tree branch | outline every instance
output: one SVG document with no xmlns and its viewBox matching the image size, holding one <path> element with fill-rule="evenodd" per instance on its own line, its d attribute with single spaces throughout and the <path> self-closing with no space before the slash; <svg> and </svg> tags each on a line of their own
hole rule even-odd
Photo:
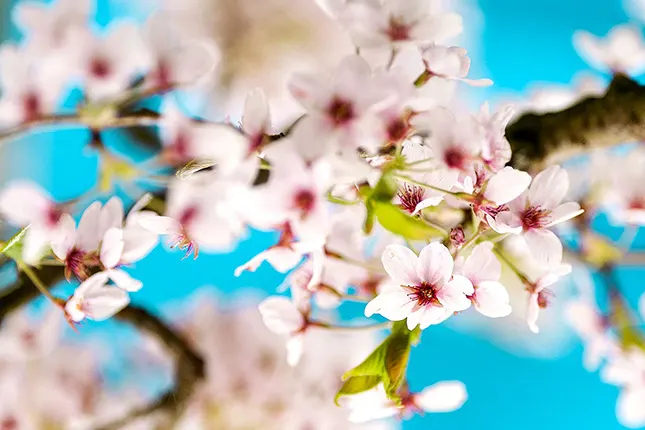
<svg viewBox="0 0 645 430">
<path fill-rule="evenodd" d="M 149 311 L 135 305 L 130 305 L 115 316 L 116 319 L 133 326 L 142 332 L 146 333 L 160 341 L 167 351 L 175 360 L 175 386 L 144 407 L 133 410 L 125 416 L 99 428 L 103 430 L 113 430 L 118 429 L 142 417 L 155 413 L 166 414 L 171 421 L 178 418 L 195 389 L 196 384 L 205 377 L 205 365 L 202 359 L 175 330 Z M 29 278 L 22 272 L 17 282 L 13 285 L 7 288 L 5 293 L 0 297 L 0 323 L 10 313 L 24 306 L 40 294 Z M 63 268 L 50 266 L 38 269 L 37 274 L 42 281 L 51 288 L 64 279 Z"/>
<path fill-rule="evenodd" d="M 567 109 L 558 112 L 541 114 L 527 113 L 506 128 L 506 136 L 511 145 L 512 151 L 511 166 L 526 170 L 531 168 L 538 170 L 552 162 L 570 155 L 595 148 L 608 147 L 631 141 L 645 140 L 645 88 L 626 76 L 618 74 L 614 78 L 603 96 L 585 98 Z"/>
</svg>

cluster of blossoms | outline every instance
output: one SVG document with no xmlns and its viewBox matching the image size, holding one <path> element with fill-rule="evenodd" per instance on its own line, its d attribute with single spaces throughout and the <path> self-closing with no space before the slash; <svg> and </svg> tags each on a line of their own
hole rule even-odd
<svg viewBox="0 0 645 430">
<path fill-rule="evenodd" d="M 548 305 L 549 287 L 571 269 L 562 263 L 563 245 L 550 228 L 584 212 L 577 203 L 564 201 L 569 187 L 568 173 L 556 164 L 534 175 L 507 166 L 512 154 L 504 133 L 513 111 L 509 106 L 492 113 L 486 104 L 475 115 L 456 107 L 451 97 L 460 86 L 490 86 L 489 79 L 468 79 L 470 60 L 463 48 L 443 44 L 462 30 L 461 17 L 436 9 L 430 0 L 360 0 L 325 2 L 325 8 L 356 46 L 356 53 L 345 56 L 334 69 L 290 76 L 288 90 L 306 113 L 287 129 L 275 129 L 270 105 L 261 89 L 249 92 L 239 124 L 209 122 L 188 117 L 171 96 L 176 88 L 203 79 L 217 63 L 217 49 L 200 42 L 196 51 L 184 49 L 182 42 L 169 40 L 157 15 L 146 23 L 143 33 L 136 27 L 117 22 L 101 38 L 87 31 L 89 9 L 61 0 L 53 8 L 27 3 L 17 7 L 16 20 L 29 33 L 22 47 L 4 47 L 2 67 L 21 69 L 12 80 L 2 79 L 3 103 L 18 116 L 2 118 L 12 125 L 25 125 L 53 115 L 59 95 L 48 93 L 77 83 L 86 97 L 83 113 L 101 107 L 99 117 L 81 117 L 95 131 L 120 118 L 114 113 L 134 94 L 165 95 L 157 123 L 163 148 L 155 161 L 180 171 L 169 183 L 164 215 L 144 209 L 147 199 L 140 200 L 125 218 L 121 200 L 91 203 L 76 225 L 68 206 L 57 204 L 35 185 L 15 181 L 0 191 L 0 214 L 11 224 L 24 228 L 19 266 L 63 265 L 70 281 L 73 275 L 82 283 L 63 305 L 68 321 L 101 320 L 116 314 L 128 304 L 129 295 L 143 286 L 123 269 L 146 256 L 157 245 L 160 234 L 187 254 L 230 251 L 252 229 L 279 231 L 278 241 L 236 270 L 239 275 L 266 262 L 288 276 L 291 297 L 270 297 L 259 306 L 268 329 L 287 338 L 287 363 L 298 365 L 312 332 L 335 327 L 313 316 L 317 310 L 337 307 L 345 298 L 366 301 L 365 317 L 378 314 L 393 322 L 406 321 L 386 342 L 405 340 L 408 349 L 419 332 L 473 307 L 488 318 L 504 317 L 512 313 L 507 289 L 499 282 L 503 263 L 515 273 L 526 289 L 528 327 L 537 333 L 538 310 Z M 463 385 L 449 384 L 412 394 L 402 380 L 367 385 L 360 396 L 347 399 L 355 420 L 458 408 L 465 399 Z M 530 260 L 535 273 L 530 275 L 515 261 L 518 256 Z M 78 61 L 60 65 L 61 52 L 71 50 Z M 61 81 L 39 77 L 55 70 Z M 186 52 L 198 54 L 186 60 Z"/>
</svg>

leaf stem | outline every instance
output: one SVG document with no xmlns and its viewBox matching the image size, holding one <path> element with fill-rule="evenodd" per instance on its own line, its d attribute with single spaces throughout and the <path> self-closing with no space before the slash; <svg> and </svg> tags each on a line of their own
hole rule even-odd
<svg viewBox="0 0 645 430">
<path fill-rule="evenodd" d="M 23 263 L 17 262 L 18 266 L 29 278 L 40 292 L 51 301 L 54 305 L 59 306 L 58 300 L 51 294 L 46 286 L 42 282 L 36 273 L 32 269 L 31 267 Z"/>
</svg>

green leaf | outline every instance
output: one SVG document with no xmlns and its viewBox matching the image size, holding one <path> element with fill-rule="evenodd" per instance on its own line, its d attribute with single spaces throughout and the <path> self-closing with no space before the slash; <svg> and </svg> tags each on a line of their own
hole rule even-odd
<svg viewBox="0 0 645 430">
<path fill-rule="evenodd" d="M 366 207 L 366 215 L 365 220 L 363 226 L 363 230 L 366 235 L 371 234 L 374 224 L 375 215 L 374 211 L 375 205 L 373 201 L 368 199 L 365 203 Z"/>
<path fill-rule="evenodd" d="M 201 170 L 209 168 L 215 165 L 214 161 L 206 160 L 192 160 L 182 167 L 176 171 L 176 176 L 180 179 L 185 179 L 197 172 Z"/>
<path fill-rule="evenodd" d="M 349 395 L 358 394 L 371 389 L 377 386 L 381 382 L 381 378 L 377 376 L 359 376 L 357 377 L 351 377 L 345 381 L 343 385 L 335 396 L 334 401 L 336 405 L 340 406 L 338 401 L 341 397 Z"/>
<path fill-rule="evenodd" d="M 421 220 L 413 217 L 403 212 L 402 210 L 390 203 L 380 202 L 374 202 L 374 213 L 379 222 L 386 230 L 410 240 L 424 240 L 433 238 L 444 237 L 443 233 L 438 229 L 433 227 Z"/>
<path fill-rule="evenodd" d="M 385 172 L 374 187 L 369 198 L 374 201 L 379 202 L 383 202 L 390 203 L 394 197 L 397 193 L 398 189 L 398 184 L 395 178 L 389 172 Z"/>
<path fill-rule="evenodd" d="M 28 226 L 22 229 L 6 242 L 0 251 L 1 254 L 3 254 L 17 262 L 22 262 L 22 258 L 23 244 L 24 237 L 28 228 Z"/>
<path fill-rule="evenodd" d="M 420 332 L 418 328 L 413 331 L 408 330 L 405 320 L 394 323 L 391 334 L 359 365 L 345 373 L 342 378 L 345 383 L 334 398 L 337 405 L 339 398 L 346 395 L 357 394 L 369 390 L 382 383 L 389 398 L 399 403 L 400 399 L 397 393 L 405 378 L 411 346 L 418 342 Z"/>
</svg>

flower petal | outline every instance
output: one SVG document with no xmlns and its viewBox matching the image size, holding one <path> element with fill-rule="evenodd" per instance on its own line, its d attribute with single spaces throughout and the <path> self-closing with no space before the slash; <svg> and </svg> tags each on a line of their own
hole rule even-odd
<svg viewBox="0 0 645 430">
<path fill-rule="evenodd" d="M 60 260 L 65 261 L 68 255 L 72 250 L 74 248 L 76 236 L 76 226 L 73 218 L 68 214 L 63 214 L 60 219 L 56 231 L 52 233 L 51 246 L 53 252 Z"/>
<path fill-rule="evenodd" d="M 385 270 L 392 279 L 401 285 L 418 285 L 420 280 L 417 274 L 416 268 L 418 257 L 408 248 L 401 245 L 389 245 L 384 251 L 381 258 L 382 263 Z"/>
<path fill-rule="evenodd" d="M 535 177 L 529 189 L 528 198 L 531 205 L 551 210 L 557 207 L 565 196 L 569 188 L 569 182 L 568 173 L 558 165 L 553 165 L 539 173 Z"/>
<path fill-rule="evenodd" d="M 504 317 L 508 315 L 513 311 L 509 304 L 510 298 L 507 290 L 501 283 L 492 281 L 482 281 L 477 287 L 475 291 L 475 308 L 482 314 L 488 317 L 493 318 Z"/>
<path fill-rule="evenodd" d="M 573 218 L 579 215 L 584 212 L 584 211 L 577 202 L 568 202 L 558 205 L 550 214 L 550 221 L 548 225 L 549 226 L 555 225 Z"/>
<path fill-rule="evenodd" d="M 559 239 L 554 233 L 547 229 L 532 229 L 524 233 L 524 238 L 527 244 L 528 249 L 537 262 L 548 266 L 552 266 L 562 261 L 563 251 L 563 246 Z"/>
<path fill-rule="evenodd" d="M 83 213 L 79 222 L 76 237 L 76 246 L 81 250 L 85 252 L 90 252 L 96 250 L 102 237 L 100 229 L 100 218 L 102 206 L 98 201 L 91 204 Z"/>
<path fill-rule="evenodd" d="M 266 298 L 258 307 L 264 322 L 268 329 L 277 334 L 291 334 L 301 329 L 305 321 L 303 315 L 296 307 L 291 300 L 285 297 L 277 296 Z"/>
<path fill-rule="evenodd" d="M 465 385 L 459 381 L 443 381 L 426 388 L 422 391 L 414 396 L 414 403 L 420 408 L 426 412 L 438 413 L 439 412 L 451 412 L 461 408 L 467 399 L 467 393 Z"/>
<path fill-rule="evenodd" d="M 473 250 L 466 260 L 462 268 L 460 273 L 469 279 L 473 285 L 477 286 L 483 281 L 497 281 L 501 275 L 501 264 L 495 255 L 492 250 L 493 246 L 493 242 L 482 242 L 474 247 Z"/>
<path fill-rule="evenodd" d="M 451 311 L 456 312 L 462 311 L 470 307 L 471 303 L 470 299 L 467 296 L 473 295 L 474 289 L 472 283 L 466 277 L 459 275 L 454 275 L 452 280 L 451 280 L 436 293 L 438 299 L 444 307 Z"/>
<path fill-rule="evenodd" d="M 144 284 L 140 281 L 131 277 L 128 273 L 120 269 L 112 269 L 106 271 L 109 277 L 116 286 L 124 291 L 133 292 L 139 291 Z"/>
<path fill-rule="evenodd" d="M 100 252 L 100 260 L 103 265 L 104 266 L 109 269 L 114 268 L 120 261 L 124 246 L 123 235 L 123 231 L 119 228 L 111 228 L 106 231 L 102 241 Z"/>
<path fill-rule="evenodd" d="M 447 248 L 442 244 L 438 242 L 434 242 L 425 246 L 421 251 L 418 259 L 416 263 L 416 270 L 418 278 L 422 281 L 434 285 L 442 285 L 447 282 L 452 274 L 454 266 L 453 258 Z"/>
<path fill-rule="evenodd" d="M 0 214 L 12 224 L 18 226 L 25 226 L 32 223 L 41 223 L 46 225 L 48 222 L 48 214 L 49 210 L 53 205 L 49 196 L 38 186 L 30 182 L 24 181 L 16 181 L 9 184 L 0 194 Z"/>
<path fill-rule="evenodd" d="M 509 166 L 507 166 L 496 174 L 489 180 L 484 193 L 484 197 L 498 205 L 505 204 L 521 195 L 527 188 L 531 181 L 531 176 L 527 173 L 522 171 L 516 170 Z"/>
<path fill-rule="evenodd" d="M 242 118 L 242 126 L 245 133 L 250 136 L 255 136 L 268 133 L 270 125 L 270 114 L 269 107 L 264 90 L 257 88 L 248 93 L 245 101 L 244 110 Z"/>
<path fill-rule="evenodd" d="M 410 314 L 416 303 L 409 298 L 404 288 L 397 286 L 393 286 L 384 289 L 381 293 L 367 304 L 364 311 L 365 317 L 370 317 L 375 314 L 379 314 L 391 321 L 399 321 L 405 319 Z"/>
</svg>

